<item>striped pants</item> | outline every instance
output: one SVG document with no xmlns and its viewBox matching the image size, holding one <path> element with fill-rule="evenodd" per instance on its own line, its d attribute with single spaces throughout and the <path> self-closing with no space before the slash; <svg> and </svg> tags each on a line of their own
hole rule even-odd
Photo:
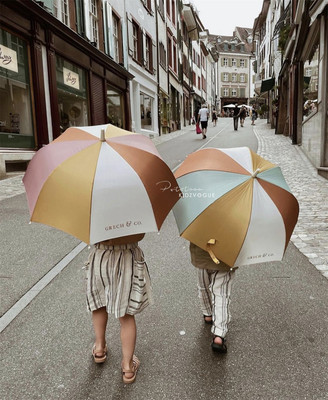
<svg viewBox="0 0 328 400">
<path fill-rule="evenodd" d="M 213 334 L 224 338 L 228 331 L 228 325 L 231 319 L 231 316 L 229 311 L 231 290 L 235 271 L 236 270 L 222 271 L 203 269 L 197 268 L 198 276 L 198 295 L 200 299 L 202 312 L 206 316 L 212 316 L 213 323 L 211 330 Z"/>
</svg>

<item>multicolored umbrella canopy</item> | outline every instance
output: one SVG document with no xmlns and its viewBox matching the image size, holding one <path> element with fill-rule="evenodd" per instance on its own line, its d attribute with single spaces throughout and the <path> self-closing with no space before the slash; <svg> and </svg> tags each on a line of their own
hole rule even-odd
<svg viewBox="0 0 328 400">
<path fill-rule="evenodd" d="M 70 234 L 87 243 L 94 243 L 112 238 L 159 230 L 168 213 L 179 198 L 179 191 L 163 190 L 163 186 L 178 187 L 173 174 L 161 157 L 150 139 L 142 135 L 127 131 L 109 124 L 96 126 L 68 128 L 64 133 L 50 144 L 39 150 L 30 162 L 23 180 L 25 187 L 32 221 L 42 223 L 57 228 Z"/>
<path fill-rule="evenodd" d="M 173 208 L 174 215 L 179 229 L 180 235 L 210 253 L 215 262 L 216 257 L 232 267 L 278 260 L 282 259 L 298 218 L 299 208 L 297 200 L 290 191 L 279 167 L 264 159 L 246 147 L 222 149 L 212 148 L 203 149 L 189 155 L 177 170 L 175 174 L 183 196 Z"/>
</svg>

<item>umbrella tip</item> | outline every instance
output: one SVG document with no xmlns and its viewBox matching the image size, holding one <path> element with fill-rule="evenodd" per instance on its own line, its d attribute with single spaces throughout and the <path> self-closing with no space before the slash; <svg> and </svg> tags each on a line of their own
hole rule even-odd
<svg viewBox="0 0 328 400">
<path fill-rule="evenodd" d="M 105 130 L 103 129 L 101 129 L 101 135 L 100 140 L 101 142 L 105 142 L 106 141 L 105 136 Z"/>
<path fill-rule="evenodd" d="M 261 170 L 261 169 L 258 168 L 254 173 L 253 171 L 252 178 L 256 178 L 256 177 Z"/>
</svg>

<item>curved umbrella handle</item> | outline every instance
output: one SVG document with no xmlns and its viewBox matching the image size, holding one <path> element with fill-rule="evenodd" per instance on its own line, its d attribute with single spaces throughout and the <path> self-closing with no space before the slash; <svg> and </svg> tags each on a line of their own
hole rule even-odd
<svg viewBox="0 0 328 400">
<path fill-rule="evenodd" d="M 211 245 L 214 245 L 216 241 L 215 239 L 211 239 L 207 242 L 206 249 L 207 251 L 211 257 L 214 263 L 219 264 L 220 262 L 217 258 L 213 252 L 211 248 Z"/>
</svg>

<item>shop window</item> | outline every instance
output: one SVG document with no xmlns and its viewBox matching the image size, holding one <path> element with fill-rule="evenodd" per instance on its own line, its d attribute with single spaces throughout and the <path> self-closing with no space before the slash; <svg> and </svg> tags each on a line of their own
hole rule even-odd
<svg viewBox="0 0 328 400">
<path fill-rule="evenodd" d="M 84 70 L 56 55 L 56 74 L 58 98 L 58 108 L 60 120 L 60 133 L 63 133 L 69 126 L 87 126 L 89 122 L 88 100 L 87 95 L 86 74 Z"/>
<path fill-rule="evenodd" d="M 141 128 L 147 130 L 153 130 L 152 115 L 152 98 L 144 93 L 140 93 L 140 106 L 141 124 Z"/>
<path fill-rule="evenodd" d="M 35 146 L 33 126 L 30 79 L 29 78 L 29 68 L 28 51 L 26 42 L 4 30 L 0 29 L 0 101 L 1 105 L 0 110 L 0 147 L 27 148 L 34 148 Z"/>
<path fill-rule="evenodd" d="M 303 101 L 303 120 L 311 116 L 317 112 L 318 106 L 318 90 L 319 68 L 319 43 L 317 42 L 313 47 L 311 53 L 308 58 L 304 63 L 304 68 Z"/>
<path fill-rule="evenodd" d="M 125 129 L 124 106 L 124 98 L 122 92 L 119 91 L 113 88 L 109 85 L 107 85 L 107 119 L 108 123 L 112 124 L 120 128 Z"/>
</svg>

